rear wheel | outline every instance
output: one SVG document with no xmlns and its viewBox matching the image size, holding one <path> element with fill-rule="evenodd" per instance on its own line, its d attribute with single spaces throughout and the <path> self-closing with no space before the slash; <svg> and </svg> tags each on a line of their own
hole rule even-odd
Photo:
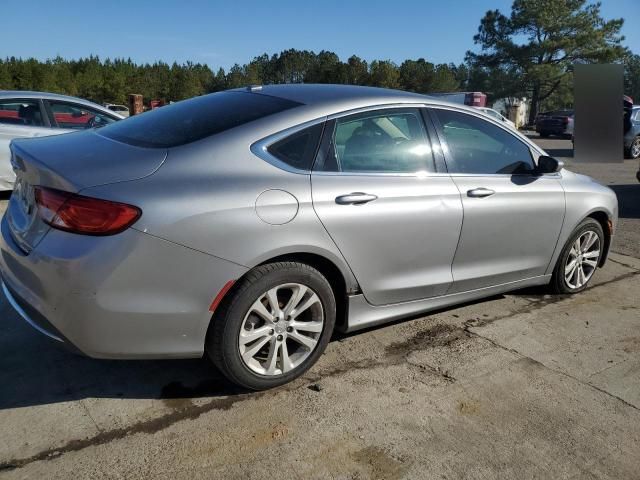
<svg viewBox="0 0 640 480">
<path fill-rule="evenodd" d="M 596 220 L 588 218 L 581 223 L 565 245 L 558 260 L 552 277 L 551 286 L 556 293 L 576 293 L 585 289 L 599 264 L 604 246 L 604 234 L 601 226 Z"/>
<path fill-rule="evenodd" d="M 336 305 L 332 289 L 327 280 L 315 269 L 309 265 L 293 262 L 279 262 L 258 267 L 249 273 L 237 284 L 232 293 L 220 306 L 215 315 L 207 336 L 207 351 L 210 358 L 229 380 L 248 389 L 261 390 L 284 384 L 300 376 L 312 366 L 323 352 L 331 336 L 335 322 Z"/>
<path fill-rule="evenodd" d="M 540 137 L 545 138 L 549 137 L 550 135 L 550 133 L 546 131 L 542 131 L 539 133 Z"/>
</svg>

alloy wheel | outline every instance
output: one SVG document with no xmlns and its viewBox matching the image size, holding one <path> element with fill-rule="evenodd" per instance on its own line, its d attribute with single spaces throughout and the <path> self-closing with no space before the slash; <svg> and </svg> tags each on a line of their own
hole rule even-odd
<svg viewBox="0 0 640 480">
<path fill-rule="evenodd" d="M 631 146 L 630 151 L 631 157 L 635 159 L 636 158 L 640 157 L 640 137 L 636 138 L 635 138 Z"/>
<path fill-rule="evenodd" d="M 319 296 L 310 287 L 297 283 L 285 283 L 272 288 L 265 292 L 252 304 L 244 318 L 238 338 L 238 344 L 241 358 L 246 366 L 256 373 L 269 376 L 281 375 L 295 369 L 305 361 L 316 348 L 324 326 L 324 311 Z"/>
<path fill-rule="evenodd" d="M 576 239 L 569 252 L 565 266 L 564 273 L 565 283 L 572 289 L 577 289 L 585 285 L 591 278 L 597 267 L 601 252 L 600 241 L 600 237 L 595 231 L 587 230 Z"/>
</svg>

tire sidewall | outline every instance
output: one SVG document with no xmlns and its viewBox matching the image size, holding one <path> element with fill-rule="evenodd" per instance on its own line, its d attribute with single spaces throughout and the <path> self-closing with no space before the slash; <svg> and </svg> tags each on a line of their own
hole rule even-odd
<svg viewBox="0 0 640 480">
<path fill-rule="evenodd" d="M 284 267 L 275 269 L 264 274 L 254 282 L 242 286 L 236 293 L 223 319 L 216 319 L 223 322 L 223 328 L 218 330 L 222 336 L 221 349 L 221 355 L 217 357 L 224 362 L 223 370 L 230 375 L 235 382 L 249 389 L 258 390 L 271 388 L 287 383 L 303 374 L 314 364 L 324 351 L 331 337 L 335 323 L 336 313 L 336 305 L 333 291 L 327 280 L 316 270 L 306 265 L 291 263 L 287 263 Z M 304 362 L 293 370 L 284 374 L 276 376 L 266 376 L 255 373 L 245 364 L 240 355 L 238 343 L 238 337 L 246 315 L 253 303 L 268 290 L 274 287 L 286 283 L 300 283 L 312 289 L 320 299 L 324 314 L 324 326 L 315 349 Z"/>
<path fill-rule="evenodd" d="M 577 238 L 589 230 L 596 232 L 600 242 L 600 255 L 597 262 L 600 263 L 602 258 L 604 246 L 604 233 L 600 223 L 590 218 L 583 221 L 574 231 L 569 239 L 566 243 L 557 262 L 554 273 L 553 280 L 556 291 L 569 294 L 581 292 L 588 287 L 593 278 L 593 274 L 585 284 L 577 288 L 572 288 L 567 285 L 565 280 L 564 271 L 569 254 L 572 247 Z"/>
</svg>

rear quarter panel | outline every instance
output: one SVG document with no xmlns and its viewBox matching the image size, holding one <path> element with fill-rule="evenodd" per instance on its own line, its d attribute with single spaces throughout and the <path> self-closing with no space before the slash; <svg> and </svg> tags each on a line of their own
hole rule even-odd
<svg viewBox="0 0 640 480">
<path fill-rule="evenodd" d="M 215 140 L 209 139 L 169 150 L 165 163 L 158 171 L 149 177 L 132 182 L 125 182 L 89 188 L 83 194 L 126 202 L 140 207 L 143 211 L 142 218 L 133 226 L 138 230 L 250 268 L 277 256 L 294 253 L 310 253 L 320 255 L 332 261 L 342 272 L 348 287 L 355 290 L 357 283 L 341 254 L 321 224 L 313 208 L 311 197 L 310 175 L 286 172 L 256 157 L 250 150 L 250 145 L 267 132 L 258 129 L 249 136 L 239 128 L 215 136 Z M 294 219 L 278 225 L 266 223 L 256 212 L 256 201 L 259 195 L 268 190 L 280 190 L 288 192 L 296 198 L 298 206 Z"/>
</svg>

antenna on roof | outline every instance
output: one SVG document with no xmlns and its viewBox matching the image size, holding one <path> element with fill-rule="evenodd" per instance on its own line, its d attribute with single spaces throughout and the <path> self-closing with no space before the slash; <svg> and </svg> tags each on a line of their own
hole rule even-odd
<svg viewBox="0 0 640 480">
<path fill-rule="evenodd" d="M 251 85 L 246 87 L 247 91 L 252 92 L 254 92 L 261 91 L 263 87 L 261 86 L 263 85 Z"/>
</svg>

